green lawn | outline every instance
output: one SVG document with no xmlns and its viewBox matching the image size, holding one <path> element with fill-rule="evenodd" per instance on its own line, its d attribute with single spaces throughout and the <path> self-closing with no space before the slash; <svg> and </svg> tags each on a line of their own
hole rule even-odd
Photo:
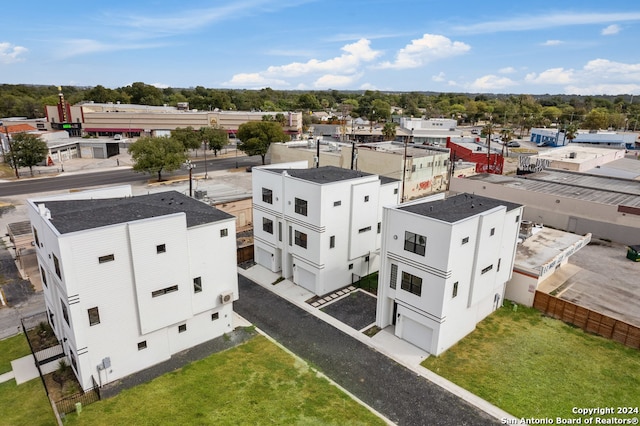
<svg viewBox="0 0 640 426">
<path fill-rule="evenodd" d="M 318 378 L 314 372 L 262 336 L 258 336 L 242 345 L 191 364 L 181 369 L 158 378 L 149 383 L 122 392 L 118 396 L 83 407 L 83 411 L 79 416 L 74 413 L 67 415 L 65 423 L 72 425 L 118 425 L 122 424 L 149 425 L 175 424 L 222 425 L 255 424 L 336 425 L 384 425 L 383 421 L 354 401 L 325 379 Z"/>
<path fill-rule="evenodd" d="M 41 381 L 37 378 L 17 386 L 14 379 L 4 383 L 0 383 L 0 425 L 7 426 L 56 426 L 54 414 Z"/>
<path fill-rule="evenodd" d="M 11 371 L 11 361 L 30 354 L 31 353 L 26 339 L 23 333 L 17 335 L 0 341 L 0 374 L 2 374 Z"/>
<path fill-rule="evenodd" d="M 557 320 L 542 316 L 539 311 L 519 306 L 517 312 L 509 306 L 500 309 L 480 323 L 475 331 L 439 357 L 428 357 L 422 365 L 517 417 L 579 417 L 571 412 L 573 407 L 637 406 L 640 399 L 640 351 L 597 336 L 591 335 Z"/>
</svg>

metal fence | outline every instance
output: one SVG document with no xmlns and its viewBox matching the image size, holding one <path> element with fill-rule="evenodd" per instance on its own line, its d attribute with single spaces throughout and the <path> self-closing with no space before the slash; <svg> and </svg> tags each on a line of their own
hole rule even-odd
<svg viewBox="0 0 640 426">
<path fill-rule="evenodd" d="M 542 292 L 536 291 L 533 307 L 552 317 L 576 326 L 584 330 L 621 343 L 632 348 L 640 349 L 640 328 L 622 321 L 613 318 L 577 305 L 568 301 L 558 298 Z"/>
<path fill-rule="evenodd" d="M 101 400 L 100 395 L 99 388 L 92 375 L 93 388 L 87 391 L 77 393 L 54 402 L 58 413 L 67 414 L 77 410 L 78 403 L 83 406 Z"/>
</svg>

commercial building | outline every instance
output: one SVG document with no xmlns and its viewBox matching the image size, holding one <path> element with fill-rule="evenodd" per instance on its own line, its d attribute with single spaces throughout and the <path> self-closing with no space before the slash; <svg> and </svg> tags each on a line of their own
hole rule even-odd
<svg viewBox="0 0 640 426">
<path fill-rule="evenodd" d="M 584 172 L 616 160 L 624 158 L 625 154 L 625 149 L 606 148 L 593 146 L 587 146 L 571 144 L 571 145 L 543 151 L 531 156 L 520 156 L 518 169 L 522 171 L 540 171 L 548 168 L 580 172 Z"/>
<path fill-rule="evenodd" d="M 400 181 L 362 172 L 330 166 L 308 169 L 304 162 L 253 168 L 254 259 L 257 263 L 274 272 L 280 272 L 282 276 L 317 295 L 323 295 L 348 285 L 378 270 L 382 206 L 398 204 Z"/>
<path fill-rule="evenodd" d="M 401 189 L 401 199 L 407 200 L 417 198 L 447 189 L 449 180 L 449 150 L 445 148 L 411 144 L 407 144 L 406 149 L 404 144 L 396 142 L 384 142 L 360 144 L 353 145 L 348 143 L 329 142 L 325 143 L 321 140 L 318 148 L 317 141 L 278 143 L 270 145 L 271 164 L 295 161 L 307 161 L 310 167 L 315 167 L 319 150 L 319 161 L 321 166 L 332 166 L 357 170 L 404 181 L 404 185 Z M 406 165 L 403 174 L 403 159 Z"/>
<path fill-rule="evenodd" d="M 176 353 L 219 336 L 232 330 L 232 302 L 238 298 L 234 217 L 174 191 L 131 197 L 131 187 L 115 187 L 99 190 L 28 200 L 27 204 L 43 286 L 45 303 L 49 321 L 83 389 L 105 384 L 169 359 Z"/>
<path fill-rule="evenodd" d="M 640 239 L 640 181 L 607 177 L 572 172 L 548 169 L 540 172 L 519 176 L 511 176 L 483 174 L 462 178 L 451 178 L 450 191 L 471 193 L 526 205 L 524 219 L 537 223 L 542 223 L 554 228 L 582 235 L 590 233 L 596 238 L 607 239 L 625 244 L 636 244 Z"/>
<path fill-rule="evenodd" d="M 392 325 L 397 336 L 435 355 L 440 354 L 475 329 L 477 323 L 501 306 L 505 292 L 505 284 L 511 277 L 523 207 L 517 204 L 469 194 L 461 194 L 445 198 L 442 193 L 417 202 L 384 208 L 381 259 L 378 286 L 378 298 L 376 325 L 381 328 Z"/>
<path fill-rule="evenodd" d="M 73 136 L 91 135 L 112 137 L 117 134 L 127 137 L 152 136 L 165 136 L 178 127 L 183 128 L 190 126 L 196 129 L 203 127 L 218 127 L 225 130 L 230 134 L 236 134 L 239 126 L 244 123 L 254 121 L 262 121 L 263 116 L 270 115 L 274 117 L 278 114 L 283 114 L 285 118 L 284 132 L 293 138 L 297 138 L 302 132 L 302 112 L 275 112 L 223 111 L 219 110 L 209 111 L 200 111 L 168 106 L 152 106 L 114 103 L 84 103 L 71 106 L 62 100 L 62 104 L 45 107 L 46 117 L 53 129 L 66 130 Z"/>
<path fill-rule="evenodd" d="M 605 147 L 634 149 L 638 138 L 638 134 L 634 132 L 626 132 L 620 133 L 613 131 L 597 130 L 599 131 L 589 130 L 578 130 L 574 136 L 576 137 L 571 141 L 566 138 L 566 132 L 562 129 L 532 128 L 529 140 L 539 146 L 548 146 L 555 147 L 564 146 L 577 143 Z"/>
</svg>

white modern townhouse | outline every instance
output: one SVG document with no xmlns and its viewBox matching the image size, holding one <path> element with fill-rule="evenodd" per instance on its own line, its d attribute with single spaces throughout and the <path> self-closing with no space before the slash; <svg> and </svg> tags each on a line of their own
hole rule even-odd
<svg viewBox="0 0 640 426">
<path fill-rule="evenodd" d="M 376 325 L 381 328 L 394 326 L 395 335 L 435 355 L 439 355 L 476 328 L 477 323 L 501 306 L 504 296 L 506 283 L 511 278 L 523 209 L 521 205 L 464 193 L 446 198 L 441 194 L 413 203 L 384 208 L 383 216 L 381 262 L 378 285 L 378 298 Z"/>
<path fill-rule="evenodd" d="M 256 262 L 274 272 L 281 272 L 282 276 L 317 295 L 324 295 L 353 283 L 362 277 L 377 271 L 379 267 L 381 236 L 382 206 L 398 204 L 400 181 L 354 170 L 330 166 L 307 169 L 303 163 L 288 163 L 290 167 L 305 167 L 301 168 L 288 168 L 287 163 L 266 167 L 254 168 L 253 178 L 254 253 Z"/>
<path fill-rule="evenodd" d="M 83 388 L 91 388 L 94 381 L 101 386 L 166 360 L 176 353 L 232 331 L 232 302 L 238 298 L 236 258 L 235 217 L 174 191 L 131 197 L 131 188 L 125 186 L 45 198 L 31 199 L 27 201 L 43 285 L 44 297 L 49 320 Z"/>
</svg>

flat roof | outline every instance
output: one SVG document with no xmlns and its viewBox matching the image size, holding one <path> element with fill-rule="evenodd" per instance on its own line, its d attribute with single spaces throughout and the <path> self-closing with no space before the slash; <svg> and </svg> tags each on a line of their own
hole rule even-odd
<svg viewBox="0 0 640 426">
<path fill-rule="evenodd" d="M 532 157 L 535 158 L 548 159 L 552 161 L 561 161 L 571 163 L 579 163 L 601 157 L 607 156 L 622 151 L 619 147 L 612 148 L 600 147 L 586 146 L 570 144 L 569 146 L 564 146 L 550 149 L 540 152 Z M 570 153 L 575 153 L 575 158 L 570 158 Z"/>
<path fill-rule="evenodd" d="M 552 169 L 545 169 L 543 171 L 522 176 L 528 180 L 532 180 L 544 182 L 552 182 L 576 187 L 605 190 L 607 191 L 640 196 L 640 181 L 604 176 L 600 176 L 587 173 L 575 172 Z"/>
<path fill-rule="evenodd" d="M 541 267 L 552 260 L 565 250 L 581 240 L 588 237 L 550 228 L 542 228 L 517 246 L 514 266 L 540 271 Z"/>
<path fill-rule="evenodd" d="M 132 197 L 101 199 L 69 200 L 49 200 L 41 202 L 34 200 L 34 204 L 44 203 L 51 213 L 50 221 L 61 234 L 103 227 L 111 225 L 164 216 L 181 212 L 186 213 L 187 227 L 191 227 L 233 218 L 234 216 L 175 191 L 168 191 L 159 193 Z"/>
<path fill-rule="evenodd" d="M 432 201 L 425 201 L 413 204 L 398 207 L 398 209 L 427 217 L 429 217 L 450 223 L 454 223 L 459 221 L 482 213 L 500 206 L 504 206 L 509 211 L 521 207 L 520 204 L 513 203 L 481 196 L 462 193 L 448 198 Z"/>
<path fill-rule="evenodd" d="M 360 171 L 336 167 L 334 166 L 322 166 L 317 168 L 297 169 L 289 169 L 267 168 L 261 170 L 280 174 L 285 170 L 289 176 L 316 183 L 324 184 L 370 176 L 376 176 L 372 174 Z"/>
<path fill-rule="evenodd" d="M 576 199 L 586 201 L 618 206 L 622 205 L 634 207 L 640 207 L 640 196 L 632 193 L 619 192 L 626 181 L 621 182 L 621 186 L 616 187 L 617 192 L 613 192 L 605 188 L 601 189 L 577 185 L 565 182 L 550 181 L 542 179 L 536 179 L 535 174 L 529 175 L 526 177 L 508 176 L 485 173 L 466 177 L 465 179 L 476 180 L 520 190 L 542 193 L 554 196 Z M 546 170 L 540 173 L 571 173 L 569 172 L 563 172 Z M 601 179 L 613 179 L 586 175 L 587 177 Z"/>
</svg>

